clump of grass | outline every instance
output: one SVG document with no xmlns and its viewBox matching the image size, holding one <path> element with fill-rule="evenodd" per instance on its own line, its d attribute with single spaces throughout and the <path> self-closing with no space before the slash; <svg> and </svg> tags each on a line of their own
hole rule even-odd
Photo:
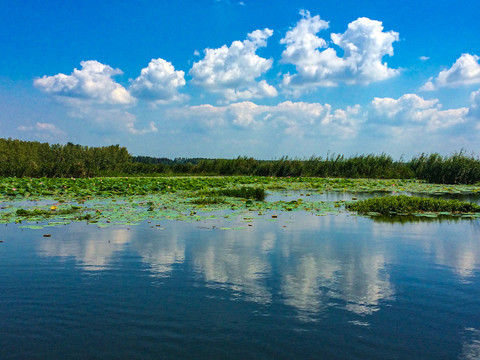
<svg viewBox="0 0 480 360">
<path fill-rule="evenodd" d="M 225 199 L 224 199 L 220 197 L 201 197 L 199 198 L 198 198 L 191 200 L 191 203 L 198 205 L 206 205 L 221 204 L 225 203 Z"/>
<path fill-rule="evenodd" d="M 266 193 L 264 188 L 256 187 L 248 187 L 244 186 L 240 188 L 235 188 L 212 190 L 204 192 L 202 193 L 206 195 L 217 196 L 221 196 L 234 197 L 248 199 L 253 199 L 258 201 L 262 201 L 265 199 Z"/>
<path fill-rule="evenodd" d="M 28 217 L 35 217 L 40 216 L 47 217 L 55 215 L 65 215 L 72 214 L 77 212 L 81 209 L 80 207 L 72 206 L 71 208 L 67 209 L 52 210 L 52 209 L 47 210 L 43 209 L 32 209 L 34 210 L 18 209 L 16 210 L 16 214 L 17 216 Z"/>
<path fill-rule="evenodd" d="M 378 197 L 347 204 L 345 208 L 362 213 L 376 212 L 381 214 L 388 215 L 400 213 L 405 214 L 410 214 L 422 212 L 438 212 L 463 213 L 480 212 L 480 206 L 472 203 L 455 200 L 449 200 L 426 198 L 402 195 L 394 196 Z"/>
</svg>

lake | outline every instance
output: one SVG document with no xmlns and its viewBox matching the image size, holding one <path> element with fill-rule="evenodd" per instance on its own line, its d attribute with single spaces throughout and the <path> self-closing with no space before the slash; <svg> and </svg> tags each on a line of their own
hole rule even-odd
<svg viewBox="0 0 480 360">
<path fill-rule="evenodd" d="M 441 220 L 420 218 L 401 223 L 357 216 L 344 212 L 320 216 L 303 211 L 283 212 L 268 210 L 263 213 L 197 221 L 145 221 L 137 225 L 119 225 L 103 228 L 82 222 L 42 229 L 19 228 L 19 224 L 1 225 L 0 242 L 0 359 L 182 359 L 472 359 L 480 359 L 480 221 L 460 219 Z"/>
</svg>

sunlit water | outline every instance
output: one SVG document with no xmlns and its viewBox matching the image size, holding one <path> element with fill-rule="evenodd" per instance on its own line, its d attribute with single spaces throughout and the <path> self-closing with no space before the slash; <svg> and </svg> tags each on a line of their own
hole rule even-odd
<svg viewBox="0 0 480 360">
<path fill-rule="evenodd" d="M 346 214 L 318 216 L 303 212 L 266 213 L 246 222 L 243 216 L 233 221 L 221 218 L 190 223 L 177 221 L 97 228 L 94 224 L 76 223 L 47 230 L 51 237 L 43 237 L 44 230 L 19 229 L 17 225 L 1 225 L 0 242 L 0 359 L 328 359 L 480 359 L 480 220 L 424 220 L 405 224 L 384 222 Z M 219 230 L 223 227 L 243 229 Z"/>
</svg>

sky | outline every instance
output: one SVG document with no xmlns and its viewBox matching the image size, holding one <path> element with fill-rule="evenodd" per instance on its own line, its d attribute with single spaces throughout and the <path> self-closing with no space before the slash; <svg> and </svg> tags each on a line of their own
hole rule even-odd
<svg viewBox="0 0 480 360">
<path fill-rule="evenodd" d="M 239 156 L 250 156 L 260 159 L 275 159 L 285 156 L 303 158 L 336 154 L 388 154 L 396 158 L 436 152 L 446 156 L 460 150 L 479 155 L 480 125 L 480 3 L 476 0 L 359 1 L 345 0 L 196 0 L 156 1 L 98 0 L 72 1 L 0 0 L 0 137 L 62 144 L 70 142 L 87 146 L 104 146 L 115 144 L 127 147 L 131 154 L 173 158 L 178 157 L 233 158 Z"/>
</svg>

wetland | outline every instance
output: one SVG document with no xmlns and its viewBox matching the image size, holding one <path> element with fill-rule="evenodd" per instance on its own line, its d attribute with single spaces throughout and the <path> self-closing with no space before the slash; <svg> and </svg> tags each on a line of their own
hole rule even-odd
<svg viewBox="0 0 480 360">
<path fill-rule="evenodd" d="M 423 359 L 472 359 L 480 353 L 480 226 L 476 206 L 480 203 L 479 186 L 431 184 L 415 180 L 402 180 L 241 176 L 233 177 L 94 178 L 90 179 L 2 178 L 0 194 L 0 323 L 0 358 L 5 359 L 123 358 L 236 358 Z M 354 211 L 349 206 L 371 200 L 403 198 L 464 202 L 473 206 L 461 212 L 418 208 L 406 214 Z"/>
</svg>

